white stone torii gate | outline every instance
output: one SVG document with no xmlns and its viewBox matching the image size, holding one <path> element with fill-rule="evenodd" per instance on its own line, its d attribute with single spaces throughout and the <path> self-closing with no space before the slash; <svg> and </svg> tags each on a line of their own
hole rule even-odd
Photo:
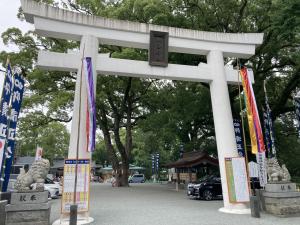
<svg viewBox="0 0 300 225">
<path fill-rule="evenodd" d="M 26 21 L 34 24 L 36 33 L 43 36 L 70 40 L 81 41 L 80 52 L 60 53 L 40 51 L 37 65 L 41 68 L 48 70 L 77 71 L 80 75 L 83 48 L 85 57 L 92 57 L 94 75 L 101 74 L 150 78 L 192 81 L 209 83 L 210 87 L 212 105 L 220 170 L 223 193 L 224 208 L 220 209 L 225 212 L 240 213 L 250 213 L 245 203 L 231 204 L 229 200 L 224 157 L 238 157 L 233 124 L 232 115 L 227 84 L 238 84 L 238 71 L 224 65 L 224 57 L 248 58 L 255 53 L 255 47 L 263 42 L 263 34 L 254 33 L 248 34 L 235 34 L 207 32 L 125 21 L 96 17 L 65 10 L 47 5 L 37 3 L 31 0 L 21 0 Z M 169 64 L 167 68 L 149 66 L 149 62 L 110 58 L 104 54 L 98 54 L 99 44 L 105 44 L 145 49 L 149 49 L 150 30 L 169 32 L 169 52 L 176 52 L 203 55 L 207 55 L 207 64 L 202 63 L 197 66 L 192 66 Z M 85 79 L 82 80 L 82 92 L 79 94 L 80 79 L 77 79 L 76 85 L 72 126 L 68 157 L 75 157 L 76 153 L 77 139 L 79 138 L 79 149 L 83 149 L 86 145 L 85 124 L 81 122 L 79 137 L 78 134 L 79 107 L 84 107 L 86 103 Z M 80 150 L 79 158 L 90 158 L 90 154 Z M 85 121 L 86 117 L 84 110 L 81 110 L 80 120 Z M 82 100 L 79 106 L 79 100 L 80 94 Z"/>
</svg>

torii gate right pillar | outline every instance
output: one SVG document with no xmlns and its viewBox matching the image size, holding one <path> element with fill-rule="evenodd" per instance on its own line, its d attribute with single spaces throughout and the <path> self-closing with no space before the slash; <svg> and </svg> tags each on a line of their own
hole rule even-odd
<svg viewBox="0 0 300 225">
<path fill-rule="evenodd" d="M 207 56 L 207 62 L 210 67 L 213 78 L 210 84 L 210 88 L 214 123 L 216 138 L 221 179 L 223 195 L 224 207 L 219 210 L 221 211 L 230 213 L 250 213 L 249 209 L 246 204 L 243 203 L 233 204 L 229 202 L 229 195 L 228 191 L 226 174 L 225 165 L 225 157 L 236 157 L 238 156 L 234 131 L 232 113 L 231 109 L 227 83 L 225 74 L 223 53 L 221 51 L 211 50 Z"/>
</svg>

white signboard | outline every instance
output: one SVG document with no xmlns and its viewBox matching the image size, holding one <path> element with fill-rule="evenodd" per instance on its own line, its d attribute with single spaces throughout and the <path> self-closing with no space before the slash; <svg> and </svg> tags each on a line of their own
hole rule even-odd
<svg viewBox="0 0 300 225">
<path fill-rule="evenodd" d="M 262 187 L 264 187 L 266 183 L 267 185 L 267 178 L 266 163 L 266 159 L 265 152 L 258 152 L 256 155 L 257 162 L 259 167 L 258 173 L 259 177 L 260 185 Z"/>
<path fill-rule="evenodd" d="M 225 158 L 225 162 L 227 181 L 229 197 L 229 201 L 232 203 L 247 202 L 249 202 L 249 192 L 250 194 L 247 176 L 246 166 L 244 157 L 235 157 L 233 158 Z"/>
<path fill-rule="evenodd" d="M 76 197 L 76 203 L 78 206 L 78 212 L 87 212 L 89 209 L 89 192 L 90 170 L 90 159 L 78 159 L 77 166 L 77 174 Z M 63 189 L 62 200 L 62 208 L 61 206 L 62 213 L 69 213 L 70 209 L 70 205 L 74 203 L 74 193 L 75 179 L 76 163 L 76 159 L 65 159 L 64 172 Z"/>
<path fill-rule="evenodd" d="M 260 177 L 259 176 L 259 165 L 256 163 L 252 161 L 248 163 L 249 173 L 249 177 L 256 178 Z"/>
</svg>

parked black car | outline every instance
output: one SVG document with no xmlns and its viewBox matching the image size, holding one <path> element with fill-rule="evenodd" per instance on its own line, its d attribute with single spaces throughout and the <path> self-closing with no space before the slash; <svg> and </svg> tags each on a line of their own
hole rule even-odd
<svg viewBox="0 0 300 225">
<path fill-rule="evenodd" d="M 222 199 L 222 192 L 221 179 L 219 176 L 211 175 L 212 176 L 207 176 L 201 179 L 197 182 L 191 183 L 188 184 L 187 193 L 187 195 L 191 197 L 195 197 L 199 199 L 209 200 L 218 199 Z M 251 188 L 257 189 L 261 189 L 259 182 L 260 181 L 256 178 L 251 178 Z"/>
<path fill-rule="evenodd" d="M 206 176 L 198 181 L 198 182 L 188 184 L 187 193 L 188 196 L 196 197 L 196 198 L 208 200 L 217 199 L 222 199 L 222 192 L 221 181 L 220 177 L 214 176 Z"/>
</svg>

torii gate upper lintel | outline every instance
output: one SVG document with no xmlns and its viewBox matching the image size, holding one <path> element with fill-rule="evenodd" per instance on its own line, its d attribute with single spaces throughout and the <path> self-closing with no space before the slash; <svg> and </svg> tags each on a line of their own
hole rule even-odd
<svg viewBox="0 0 300 225">
<path fill-rule="evenodd" d="M 243 34 L 235 34 L 207 32 L 170 27 L 110 19 L 87 15 L 65 10 L 47 5 L 37 3 L 31 0 L 21 0 L 22 6 L 27 22 L 34 23 L 37 34 L 50 37 L 81 41 L 80 53 L 67 53 L 39 52 L 38 66 L 45 69 L 69 71 L 81 71 L 81 59 L 83 52 L 83 47 L 85 48 L 84 55 L 92 57 L 94 77 L 97 73 L 126 76 L 132 76 L 191 81 L 210 83 L 211 97 L 217 145 L 224 204 L 223 211 L 238 213 L 250 213 L 245 203 L 231 204 L 229 201 L 224 157 L 237 157 L 237 151 L 227 83 L 238 83 L 238 72 L 231 68 L 224 66 L 224 57 L 248 58 L 254 54 L 256 46 L 262 43 L 264 35 L 259 33 Z M 203 55 L 207 55 L 207 64 L 200 64 L 196 66 L 190 66 L 170 64 L 166 68 L 149 66 L 148 62 L 120 59 L 113 59 L 97 53 L 99 44 L 106 44 L 145 49 L 149 49 L 149 36 L 150 30 L 169 32 L 169 52 L 176 52 Z M 86 104 L 86 91 L 79 92 L 80 80 L 77 78 L 75 95 L 71 137 L 68 157 L 74 157 L 76 146 L 76 141 L 79 137 L 79 146 L 86 147 L 86 138 L 84 134 L 78 134 L 79 108 Z M 81 151 L 80 157 L 90 157 L 89 153 Z M 80 119 L 85 121 L 86 116 L 82 109 Z M 79 130 L 86 130 L 83 123 Z M 80 94 L 82 100 L 80 106 L 79 101 Z M 81 86 L 85 85 L 84 78 Z"/>
</svg>

